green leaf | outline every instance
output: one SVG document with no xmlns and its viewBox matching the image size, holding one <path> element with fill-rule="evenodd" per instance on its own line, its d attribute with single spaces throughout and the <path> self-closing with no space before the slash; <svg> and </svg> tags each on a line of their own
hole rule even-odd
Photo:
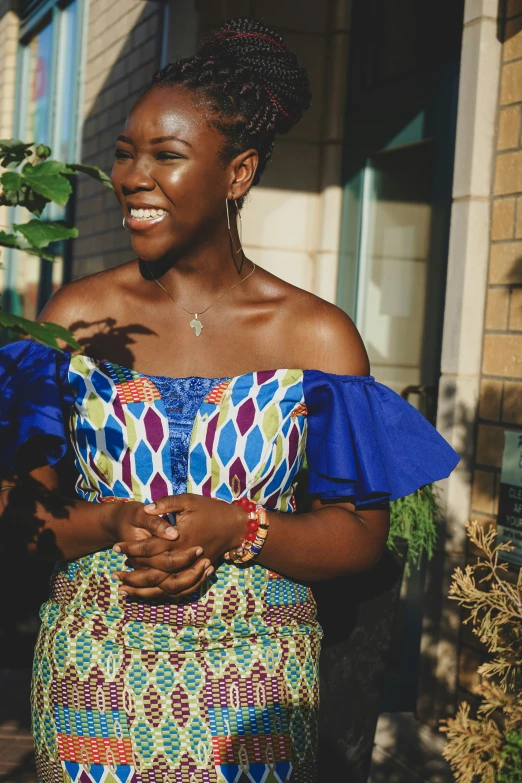
<svg viewBox="0 0 522 783">
<path fill-rule="evenodd" d="M 43 258 L 52 262 L 56 259 L 52 254 L 40 249 L 38 249 L 29 244 L 26 240 L 18 237 L 14 234 L 10 234 L 4 231 L 0 231 L 0 246 L 15 248 L 36 256 Z"/>
<path fill-rule="evenodd" d="M 9 234 L 1 229 L 0 234 L 0 246 L 11 247 L 17 247 L 18 237 L 14 234 Z"/>
<path fill-rule="evenodd" d="M 14 206 L 19 205 L 28 209 L 34 214 L 39 217 L 50 200 L 37 193 L 20 178 L 21 186 L 17 189 L 10 190 L 6 187 L 4 193 L 0 195 L 0 205 Z M 8 179 L 7 184 L 11 186 L 16 184 L 17 180 L 13 179 Z M 17 177 L 21 176 L 13 172 L 6 172 L 3 176 L 13 173 Z"/>
<path fill-rule="evenodd" d="M 18 139 L 5 139 L 0 141 L 0 165 L 6 168 L 12 168 L 17 166 L 25 160 L 27 156 L 31 154 L 30 149 L 33 145 L 33 143 L 24 143 Z"/>
<path fill-rule="evenodd" d="M 2 174 L 0 180 L 5 191 L 15 191 L 19 189 L 21 185 L 22 181 L 22 177 L 20 173 L 12 171 L 7 171 Z"/>
<path fill-rule="evenodd" d="M 22 168 L 22 174 L 26 183 L 34 190 L 42 196 L 64 207 L 72 191 L 71 185 L 64 175 L 72 172 L 66 165 L 58 161 L 50 160 L 33 165 L 28 163 Z"/>
<path fill-rule="evenodd" d="M 21 203 L 23 201 L 24 197 L 22 186 L 23 179 L 19 172 L 7 171 L 2 174 L 0 181 L 4 189 L 4 191 L 0 199 L 1 205 L 10 205 L 14 206 Z"/>
<path fill-rule="evenodd" d="M 13 224 L 13 229 L 22 234 L 29 243 L 34 247 L 39 249 L 45 247 L 52 242 L 77 237 L 78 235 L 78 230 L 70 226 L 63 221 L 43 222 L 37 219 L 35 219 L 23 224 Z"/>
<path fill-rule="evenodd" d="M 70 331 L 59 325 L 49 322 L 37 323 L 25 318 L 8 313 L 0 310 L 0 325 L 31 336 L 36 340 L 48 346 L 55 348 L 60 349 L 57 340 L 60 339 L 66 342 L 70 346 L 78 350 L 81 347 Z"/>
<path fill-rule="evenodd" d="M 26 208 L 38 217 L 39 217 L 50 200 L 36 192 L 28 185 L 24 184 L 21 189 L 21 197 L 18 203 L 22 206 Z"/>
<path fill-rule="evenodd" d="M 51 153 L 51 148 L 48 146 L 43 144 L 39 144 L 36 148 L 36 155 L 41 159 L 45 159 L 50 157 Z"/>
<path fill-rule="evenodd" d="M 83 173 L 96 180 L 112 190 L 114 190 L 110 177 L 101 169 L 97 167 L 73 163 L 68 163 L 66 167 L 80 173 Z"/>
</svg>

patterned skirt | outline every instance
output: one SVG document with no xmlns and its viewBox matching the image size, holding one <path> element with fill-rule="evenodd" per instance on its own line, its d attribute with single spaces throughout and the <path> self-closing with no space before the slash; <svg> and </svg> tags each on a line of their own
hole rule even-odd
<svg viewBox="0 0 522 783">
<path fill-rule="evenodd" d="M 59 625 L 42 627 L 35 653 L 32 698 L 33 730 L 36 748 L 38 783 L 244 783 L 316 783 L 316 762 L 318 695 L 318 663 L 320 640 L 316 634 L 271 635 L 235 645 L 183 652 L 140 650 L 96 639 L 87 629 L 67 638 Z"/>
</svg>

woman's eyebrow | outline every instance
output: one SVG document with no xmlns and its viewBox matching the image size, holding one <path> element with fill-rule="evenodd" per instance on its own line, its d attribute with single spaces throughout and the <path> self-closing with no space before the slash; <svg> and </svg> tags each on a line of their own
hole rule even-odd
<svg viewBox="0 0 522 783">
<path fill-rule="evenodd" d="M 190 147 L 193 147 L 189 142 L 179 137 L 172 135 L 167 136 L 162 136 L 151 139 L 150 142 L 152 144 L 157 144 L 162 143 L 168 141 L 178 141 Z"/>
<path fill-rule="evenodd" d="M 162 143 L 168 141 L 177 141 L 190 147 L 193 147 L 188 141 L 184 140 L 179 137 L 172 135 L 167 136 L 163 136 L 152 138 L 149 143 L 153 145 Z M 117 140 L 127 144 L 133 144 L 132 140 L 128 137 L 124 135 L 119 135 Z"/>
</svg>

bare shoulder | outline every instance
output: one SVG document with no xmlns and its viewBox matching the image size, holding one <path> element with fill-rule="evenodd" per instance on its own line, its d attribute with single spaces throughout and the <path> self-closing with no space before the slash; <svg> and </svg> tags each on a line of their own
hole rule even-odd
<svg viewBox="0 0 522 783">
<path fill-rule="evenodd" d="M 111 269 L 101 271 L 64 285 L 53 295 L 38 317 L 39 322 L 48 321 L 59 324 L 77 333 L 85 330 L 99 318 L 101 313 L 107 313 L 106 304 L 110 296 L 114 302 L 114 294 L 125 285 L 130 276 L 131 266 L 136 262 L 130 262 Z"/>
<path fill-rule="evenodd" d="M 299 366 L 305 369 L 315 369 L 331 373 L 353 375 L 367 375 L 370 371 L 368 356 L 360 335 L 351 318 L 337 306 L 301 289 L 293 289 L 288 298 L 290 320 L 293 324 L 292 333 L 297 333 L 300 359 Z"/>
</svg>

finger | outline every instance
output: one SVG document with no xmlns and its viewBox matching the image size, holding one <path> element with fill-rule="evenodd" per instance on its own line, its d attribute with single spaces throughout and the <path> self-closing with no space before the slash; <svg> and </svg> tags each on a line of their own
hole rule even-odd
<svg viewBox="0 0 522 783">
<path fill-rule="evenodd" d="M 127 587 L 155 587 L 160 585 L 165 579 L 171 575 L 156 569 L 140 569 L 142 570 L 114 572 L 113 577 L 119 580 L 121 584 L 119 588 L 119 591 Z"/>
<path fill-rule="evenodd" d="M 183 493 L 178 495 L 171 495 L 163 497 L 150 504 L 145 505 L 144 510 L 149 514 L 154 514 L 154 515 L 179 512 L 187 509 L 190 497 L 189 493 Z"/>
<path fill-rule="evenodd" d="M 139 565 L 140 568 L 147 567 L 163 571 L 167 573 L 178 573 L 194 565 L 203 553 L 201 548 L 175 551 L 170 551 L 150 557 L 138 558 L 133 558 Z"/>
<path fill-rule="evenodd" d="M 127 557 L 152 557 L 166 552 L 177 551 L 171 549 L 172 542 L 166 542 L 165 539 L 151 537 L 140 541 L 120 542 L 113 546 L 113 551 L 127 555 Z M 199 557 L 203 552 L 202 547 L 198 546 L 185 551 L 193 552 Z"/>
<path fill-rule="evenodd" d="M 132 571 L 118 571 L 113 574 L 114 578 L 118 579 L 122 586 L 128 585 L 134 587 L 153 587 L 158 586 L 170 576 L 177 576 L 178 572 L 174 569 L 167 571 L 161 570 L 157 568 L 146 568 Z M 209 559 L 204 559 L 198 562 L 193 566 L 198 574 L 206 569 L 211 565 Z M 190 571 L 190 569 L 186 564 L 179 567 L 179 573 L 185 573 L 185 571 Z"/>
<path fill-rule="evenodd" d="M 210 566 L 196 583 L 189 588 L 176 594 L 168 594 L 160 587 L 142 588 L 138 588 L 127 586 L 118 588 L 120 594 L 138 598 L 143 600 L 146 599 L 161 599 L 165 601 L 169 600 L 176 603 L 182 598 L 193 594 L 207 579 L 214 571 L 214 568 Z"/>
<path fill-rule="evenodd" d="M 179 535 L 178 529 L 168 521 L 158 516 L 150 516 L 140 514 L 132 523 L 136 527 L 146 530 L 155 536 L 172 541 L 177 539 Z"/>
<path fill-rule="evenodd" d="M 200 583 L 204 580 L 206 572 L 212 568 L 211 564 L 203 559 L 191 567 L 179 573 L 170 575 L 160 584 L 161 590 L 170 595 L 177 596 L 182 593 L 193 592 Z"/>
<path fill-rule="evenodd" d="M 150 557 L 169 550 L 172 542 L 154 536 L 139 541 L 123 542 L 119 542 L 113 546 L 113 550 L 131 557 Z"/>
<path fill-rule="evenodd" d="M 176 594 L 176 598 L 183 598 L 192 595 L 195 591 L 199 589 L 214 572 L 213 566 L 210 566 L 205 572 L 199 582 L 193 587 L 189 589 Z"/>
<path fill-rule="evenodd" d="M 149 567 L 149 562 L 147 558 L 125 558 L 124 565 L 126 569 L 142 570 Z"/>
<path fill-rule="evenodd" d="M 126 568 L 130 568 L 136 570 L 140 570 L 144 568 L 149 568 L 149 562 L 147 558 L 126 558 L 124 564 Z"/>
</svg>

